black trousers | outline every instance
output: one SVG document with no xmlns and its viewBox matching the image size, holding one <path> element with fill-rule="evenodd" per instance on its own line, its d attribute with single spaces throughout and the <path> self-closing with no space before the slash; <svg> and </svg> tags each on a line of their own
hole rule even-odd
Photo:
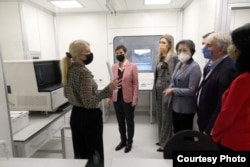
<svg viewBox="0 0 250 167">
<path fill-rule="evenodd" d="M 72 135 L 74 154 L 75 159 L 87 159 L 92 162 L 93 161 L 97 159 L 98 159 L 99 162 L 104 162 L 103 140 L 103 127 L 102 112 L 99 108 L 91 109 L 87 109 L 80 107 L 73 106 L 72 112 L 71 114 L 70 123 Z"/>
<path fill-rule="evenodd" d="M 192 130 L 193 128 L 193 122 L 194 114 L 185 114 L 177 113 L 173 111 L 172 110 L 173 122 L 173 128 L 174 134 L 175 134 L 180 131 L 185 130 Z"/>
<path fill-rule="evenodd" d="M 117 102 L 113 102 L 115 110 L 118 123 L 119 129 L 120 134 L 121 142 L 131 144 L 133 143 L 134 129 L 134 113 L 135 107 L 131 107 L 132 103 L 128 103 L 124 102 L 122 97 L 120 96 L 118 96 Z M 126 133 L 127 131 L 127 135 Z"/>
</svg>

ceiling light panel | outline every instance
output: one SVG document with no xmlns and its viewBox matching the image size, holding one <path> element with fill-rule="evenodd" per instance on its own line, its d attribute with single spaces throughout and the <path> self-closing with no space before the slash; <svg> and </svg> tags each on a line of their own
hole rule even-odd
<svg viewBox="0 0 250 167">
<path fill-rule="evenodd" d="M 172 1 L 170 0 L 144 0 L 144 4 L 147 5 L 155 5 L 168 4 Z"/>
<path fill-rule="evenodd" d="M 83 5 L 81 4 L 76 0 L 50 0 L 50 4 L 51 3 L 56 6 L 60 8 L 83 8 Z"/>
</svg>

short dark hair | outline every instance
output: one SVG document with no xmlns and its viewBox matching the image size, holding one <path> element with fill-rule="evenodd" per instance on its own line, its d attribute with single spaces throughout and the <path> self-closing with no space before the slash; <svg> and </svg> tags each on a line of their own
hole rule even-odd
<svg viewBox="0 0 250 167">
<path fill-rule="evenodd" d="M 176 51 L 178 54 L 178 48 L 180 44 L 184 44 L 185 45 L 189 48 L 192 55 L 195 53 L 195 45 L 193 41 L 191 40 L 182 40 L 178 42 L 176 46 Z"/>
<path fill-rule="evenodd" d="M 127 48 L 123 45 L 118 45 L 115 49 L 115 51 L 122 49 L 125 53 L 127 52 Z"/>
</svg>

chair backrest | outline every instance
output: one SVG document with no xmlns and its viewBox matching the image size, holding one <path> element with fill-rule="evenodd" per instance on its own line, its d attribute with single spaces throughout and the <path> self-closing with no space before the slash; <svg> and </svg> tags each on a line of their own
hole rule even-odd
<svg viewBox="0 0 250 167">
<path fill-rule="evenodd" d="M 173 151 L 218 151 L 219 149 L 219 147 L 212 141 L 211 137 L 204 134 L 200 132 L 192 130 L 184 130 L 175 134 L 167 143 L 164 149 L 163 156 L 166 159 L 173 159 Z"/>
</svg>

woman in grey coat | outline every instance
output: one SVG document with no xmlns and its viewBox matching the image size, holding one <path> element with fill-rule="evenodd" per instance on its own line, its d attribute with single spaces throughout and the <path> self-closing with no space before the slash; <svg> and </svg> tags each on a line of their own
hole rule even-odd
<svg viewBox="0 0 250 167">
<path fill-rule="evenodd" d="M 171 108 L 173 116 L 173 124 L 174 134 L 182 130 L 191 129 L 193 128 L 193 118 L 196 111 L 196 93 L 201 77 L 201 71 L 200 67 L 198 63 L 194 61 L 192 57 L 195 52 L 195 44 L 190 40 L 182 40 L 176 45 L 176 49 L 180 62 L 176 66 L 171 78 L 171 83 L 168 89 L 165 90 L 164 93 L 166 96 L 170 97 L 169 102 L 169 107 Z"/>
<path fill-rule="evenodd" d="M 159 43 L 159 53 L 157 59 L 157 64 L 156 69 L 154 75 L 154 92 L 153 90 L 156 116 L 158 124 L 158 137 L 159 141 L 155 144 L 161 147 L 156 151 L 163 152 L 164 147 L 169 139 L 172 135 L 172 119 L 171 112 L 168 108 L 167 105 L 168 101 L 168 97 L 164 97 L 163 95 L 163 91 L 169 86 L 170 82 L 170 77 L 172 73 L 177 62 L 177 58 L 174 54 L 174 40 L 172 36 L 170 35 L 164 35 L 160 38 Z"/>
</svg>

